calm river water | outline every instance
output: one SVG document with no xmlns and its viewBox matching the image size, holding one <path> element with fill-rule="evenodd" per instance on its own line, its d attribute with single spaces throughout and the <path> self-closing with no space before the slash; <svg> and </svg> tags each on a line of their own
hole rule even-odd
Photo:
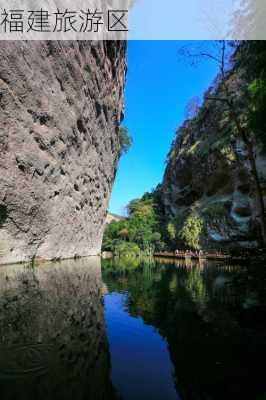
<svg viewBox="0 0 266 400">
<path fill-rule="evenodd" d="M 210 262 L 197 263 L 173 262 L 162 260 L 141 263 L 133 259 L 101 261 L 98 257 L 80 260 L 49 263 L 36 267 L 19 265 L 0 267 L 0 400 L 96 399 L 151 400 L 209 400 L 266 399 L 266 265 L 232 265 Z"/>
</svg>

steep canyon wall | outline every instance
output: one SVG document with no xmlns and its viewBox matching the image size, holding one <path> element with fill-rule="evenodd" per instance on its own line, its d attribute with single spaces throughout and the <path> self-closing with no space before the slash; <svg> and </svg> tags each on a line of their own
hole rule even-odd
<svg viewBox="0 0 266 400">
<path fill-rule="evenodd" d="M 21 42 L 2 42 L 0 48 L 0 246 L 0 264 L 27 261 L 34 259 L 53 259 L 95 255 L 100 252 L 101 243 L 109 198 L 119 156 L 118 126 L 123 115 L 123 92 L 125 73 L 125 41 L 69 41 L 46 41 Z"/>
<path fill-rule="evenodd" d="M 205 95 L 203 104 L 194 116 L 186 120 L 178 130 L 167 159 L 167 165 L 162 184 L 159 189 L 160 197 L 162 203 L 166 221 L 173 224 L 178 233 L 189 217 L 201 219 L 203 228 L 199 240 L 201 246 L 206 248 L 233 247 L 256 247 L 260 245 L 259 213 L 254 180 L 251 173 L 247 152 L 241 138 L 237 136 L 234 126 L 231 122 L 226 104 L 220 101 L 209 101 L 210 97 L 224 97 L 220 86 L 214 85 Z M 226 84 L 234 97 L 238 102 L 239 112 L 244 114 L 247 109 L 246 96 L 247 85 L 243 73 L 240 69 L 233 69 L 227 78 Z M 256 163 L 262 189 L 266 194 L 266 158 L 258 141 L 254 146 L 256 157 Z"/>
</svg>

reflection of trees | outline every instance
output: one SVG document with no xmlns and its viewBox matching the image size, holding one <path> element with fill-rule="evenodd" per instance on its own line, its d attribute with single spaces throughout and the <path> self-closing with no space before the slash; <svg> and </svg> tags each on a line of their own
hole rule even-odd
<svg viewBox="0 0 266 400">
<path fill-rule="evenodd" d="M 188 275 L 187 280 L 186 287 L 187 285 L 187 290 L 191 293 L 191 297 L 196 304 L 199 305 L 203 305 L 206 303 L 207 299 L 207 291 L 202 275 L 201 270 L 197 268 L 193 268 Z"/>
<path fill-rule="evenodd" d="M 76 398 L 107 399 L 112 398 L 113 392 L 109 378 L 110 370 L 109 356 L 105 331 L 103 309 L 101 300 L 102 280 L 99 260 L 91 260 L 65 261 L 58 264 L 50 264 L 34 268 L 18 266 L 4 268 L 0 269 L 0 311 L 0 343 L 2 356 L 0 362 L 0 372 L 1 398 L 9 399 L 71 399 Z"/>
<path fill-rule="evenodd" d="M 216 399 L 253 398 L 259 392 L 264 381 L 262 370 L 258 367 L 265 349 L 265 324 L 263 328 L 263 333 L 257 334 L 256 329 L 258 309 L 247 309 L 244 304 L 255 306 L 255 301 L 265 302 L 265 289 L 262 291 L 263 281 L 261 276 L 258 281 L 258 276 L 250 268 L 221 265 L 214 265 L 197 266 L 180 263 L 167 266 L 164 264 L 155 264 L 151 266 L 141 266 L 133 271 L 123 271 L 123 283 L 119 278 L 119 271 L 115 275 L 110 271 L 115 271 L 115 264 L 112 269 L 103 268 L 103 278 L 111 290 L 118 290 L 127 291 L 129 300 L 128 308 L 132 315 L 141 316 L 145 322 L 157 328 L 162 336 L 166 337 L 168 342 L 172 360 L 175 366 L 177 389 L 183 399 Z M 265 271 L 261 269 L 260 273 L 265 277 Z M 249 302 L 245 300 L 253 293 Z"/>
</svg>

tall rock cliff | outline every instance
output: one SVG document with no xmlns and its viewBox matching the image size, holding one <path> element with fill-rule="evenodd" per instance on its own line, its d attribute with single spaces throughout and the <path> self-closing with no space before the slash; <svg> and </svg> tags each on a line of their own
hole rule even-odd
<svg viewBox="0 0 266 400">
<path fill-rule="evenodd" d="M 218 83 L 206 93 L 203 104 L 194 117 L 187 120 L 178 130 L 169 155 L 162 185 L 159 190 L 161 200 L 167 222 L 173 224 L 177 233 L 190 217 L 190 227 L 197 224 L 201 223 L 201 233 L 199 239 L 200 247 L 210 248 L 229 247 L 258 247 L 260 238 L 259 215 L 255 187 L 246 150 L 244 144 L 236 134 L 234 127 L 229 118 L 227 106 L 222 102 L 208 100 L 212 97 L 216 98 L 222 95 L 222 89 Z M 239 103 L 243 114 L 247 108 L 245 93 L 248 84 L 245 80 L 245 75 L 241 69 L 233 68 L 227 79 L 227 85 Z M 266 158 L 261 149 L 259 142 L 253 146 L 256 150 L 256 162 L 262 189 L 266 194 Z"/>
<path fill-rule="evenodd" d="M 44 259 L 68 258 L 76 256 L 85 256 L 99 254 L 108 203 L 119 155 L 118 127 L 123 114 L 123 90 L 125 74 L 125 43 L 121 41 L 92 42 L 86 41 L 60 42 L 52 41 L 21 42 L 1 42 L 0 51 L 0 212 L 0 264 L 27 261 L 33 258 Z"/>
</svg>

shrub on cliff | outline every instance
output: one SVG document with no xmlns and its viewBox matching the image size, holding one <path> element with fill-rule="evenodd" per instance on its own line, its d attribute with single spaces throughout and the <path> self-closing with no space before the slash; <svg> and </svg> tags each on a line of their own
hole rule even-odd
<svg viewBox="0 0 266 400">
<path fill-rule="evenodd" d="M 266 80 L 260 79 L 255 79 L 249 86 L 249 90 L 251 97 L 251 110 L 249 111 L 248 120 L 250 128 L 256 135 L 263 147 L 264 152 L 266 152 L 266 139 L 265 135 L 266 129 L 266 120 L 265 116 L 266 108 Z"/>
<path fill-rule="evenodd" d="M 129 133 L 128 128 L 124 127 L 119 127 L 118 135 L 119 137 L 119 150 L 120 156 L 128 152 L 129 148 L 131 147 L 133 142 L 132 138 Z"/>
<path fill-rule="evenodd" d="M 179 237 L 184 241 L 187 246 L 191 248 L 196 250 L 200 249 L 200 237 L 203 231 L 204 223 L 202 219 L 199 215 L 195 214 L 190 214 L 192 215 L 189 215 L 179 233 Z"/>
</svg>

